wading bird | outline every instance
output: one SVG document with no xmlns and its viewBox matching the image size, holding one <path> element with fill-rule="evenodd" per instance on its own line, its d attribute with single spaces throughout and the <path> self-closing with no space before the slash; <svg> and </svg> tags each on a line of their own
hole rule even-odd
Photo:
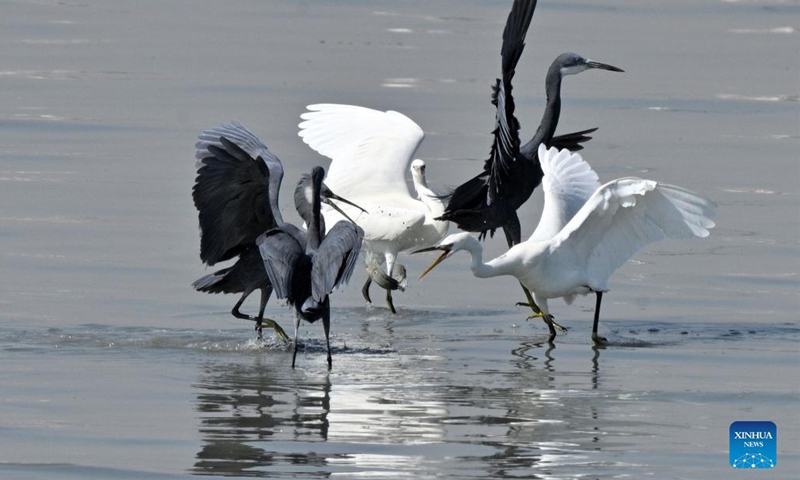
<svg viewBox="0 0 800 480">
<path fill-rule="evenodd" d="M 443 201 L 427 185 L 425 177 L 425 162 L 411 159 L 424 137 L 422 129 L 408 117 L 396 111 L 379 111 L 358 106 L 330 104 L 320 104 L 307 106 L 309 111 L 303 114 L 299 134 L 305 143 L 319 153 L 332 159 L 325 181 L 331 188 L 367 210 L 368 214 L 343 207 L 364 231 L 365 260 L 381 256 L 385 271 L 381 286 L 386 289 L 386 300 L 391 311 L 395 314 L 391 291 L 400 283 L 392 279 L 400 274 L 394 270 L 398 253 L 437 244 L 446 234 L 449 223 L 433 219 L 444 212 Z M 412 196 L 406 183 L 405 176 L 410 169 L 416 194 Z M 338 213 L 326 208 L 323 213 L 329 223 L 340 218 Z M 366 301 L 370 302 L 368 290 L 374 276 L 369 276 L 362 290 Z"/>
<path fill-rule="evenodd" d="M 200 278 L 192 284 L 199 291 L 210 293 L 242 293 L 231 312 L 235 317 L 255 321 L 259 339 L 263 324 L 273 329 L 282 340 L 288 341 L 288 337 L 276 321 L 262 316 L 273 289 L 265 270 L 256 242 L 257 238 L 266 231 L 284 224 L 278 205 L 278 201 L 283 172 L 282 164 L 254 134 L 237 121 L 206 130 L 199 135 L 195 153 L 197 176 L 193 191 L 193 199 L 198 212 L 201 240 L 200 256 L 202 261 L 210 266 L 220 262 L 238 257 L 233 265 Z M 262 292 L 257 316 L 240 313 L 240 308 L 248 296 L 257 289 Z M 323 185 L 322 193 L 323 201 L 337 209 L 331 199 L 343 200 Z M 306 234 L 289 223 L 287 229 L 295 228 L 298 237 Z"/>
<path fill-rule="evenodd" d="M 533 191 L 540 183 L 543 176 L 536 153 L 540 144 L 578 151 L 596 128 L 554 137 L 561 110 L 561 84 L 564 77 L 591 69 L 599 69 L 622 72 L 620 68 L 590 60 L 573 53 L 564 53 L 557 57 L 550 66 L 545 80 L 546 104 L 540 125 L 531 140 L 520 147 L 519 123 L 514 115 L 515 108 L 511 83 L 516 67 L 525 45 L 524 40 L 536 6 L 536 1 L 515 0 L 505 27 L 501 51 L 502 65 L 502 76 L 493 87 L 492 103 L 496 106 L 496 122 L 490 156 L 485 162 L 481 173 L 454 189 L 450 195 L 445 212 L 439 219 L 452 221 L 462 230 L 480 233 L 479 238 L 484 240 L 488 232 L 491 236 L 497 228 L 502 228 L 509 247 L 521 242 L 521 227 L 516 210 L 529 199 Z M 551 334 L 555 336 L 554 321 L 544 316 Z M 528 291 L 523 289 L 535 313 L 539 312 Z"/>
<path fill-rule="evenodd" d="M 407 288 L 407 274 L 405 266 L 395 261 L 393 268 L 392 277 L 388 276 L 385 270 L 385 257 L 382 255 L 377 255 L 369 249 L 363 249 L 362 254 L 365 267 L 368 277 L 362 288 L 362 295 L 369 305 L 372 303 L 369 292 L 369 288 L 373 282 L 383 289 L 387 291 L 387 304 L 392 312 L 396 313 L 391 297 L 391 291 L 398 290 L 402 292 Z"/>
<path fill-rule="evenodd" d="M 597 333 L 601 301 L 611 274 L 631 258 L 640 248 L 665 238 L 706 237 L 713 226 L 714 205 L 709 201 L 683 188 L 633 177 L 621 178 L 597 187 L 597 176 L 578 154 L 546 148 L 542 144 L 537 151 L 544 171 L 545 195 L 544 212 L 536 232 L 526 241 L 513 246 L 504 254 L 486 263 L 482 259 L 482 247 L 479 241 L 467 233 L 450 235 L 437 246 L 420 251 L 440 250 L 444 252 L 428 267 L 422 276 L 459 250 L 467 250 L 472 256 L 471 268 L 474 276 L 484 278 L 506 275 L 514 276 L 533 293 L 534 299 L 545 315 L 550 315 L 546 299 L 563 297 L 569 304 L 577 294 L 596 293 L 596 302 L 592 338 L 598 344 L 606 342 Z M 594 187 L 593 194 L 585 194 Z"/>
<path fill-rule="evenodd" d="M 329 337 L 330 327 L 330 305 L 329 296 L 334 289 L 347 283 L 352 274 L 362 244 L 363 229 L 348 221 L 338 221 L 326 234 L 325 221 L 321 213 L 324 171 L 321 167 L 315 167 L 310 175 L 304 175 L 295 192 L 295 204 L 298 212 L 307 225 L 307 235 L 299 239 L 295 234 L 297 228 L 287 228 L 288 223 L 270 230 L 258 238 L 257 242 L 267 274 L 278 298 L 288 300 L 290 306 L 294 308 L 295 322 L 294 348 L 292 362 L 294 369 L 298 347 L 297 341 L 300 319 L 313 323 L 321 318 L 326 339 L 328 369 L 332 367 L 332 360 Z"/>
</svg>

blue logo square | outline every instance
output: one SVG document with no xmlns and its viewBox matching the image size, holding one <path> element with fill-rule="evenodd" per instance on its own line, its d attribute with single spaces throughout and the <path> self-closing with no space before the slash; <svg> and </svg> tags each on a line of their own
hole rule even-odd
<svg viewBox="0 0 800 480">
<path fill-rule="evenodd" d="M 738 421 L 732 423 L 729 430 L 730 437 L 729 450 L 730 463 L 733 468 L 740 469 L 767 469 L 774 468 L 777 462 L 777 428 L 774 422 L 768 421 Z"/>
</svg>

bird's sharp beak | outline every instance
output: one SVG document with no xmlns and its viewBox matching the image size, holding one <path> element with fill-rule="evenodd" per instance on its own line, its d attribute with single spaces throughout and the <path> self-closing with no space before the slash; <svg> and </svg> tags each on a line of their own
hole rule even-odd
<svg viewBox="0 0 800 480">
<path fill-rule="evenodd" d="M 344 203 L 352 206 L 359 209 L 360 210 L 365 213 L 368 213 L 365 209 L 354 203 L 350 201 L 331 192 L 330 194 L 330 198 Z"/>
<path fill-rule="evenodd" d="M 593 68 L 600 69 L 617 72 L 624 72 L 624 70 L 614 66 L 607 64 L 599 62 L 593 61 L 587 61 L 586 64 L 589 68 Z"/>
<path fill-rule="evenodd" d="M 452 248 L 451 246 L 437 246 L 433 247 L 425 248 L 411 252 L 415 254 L 419 253 L 431 251 L 443 251 L 435 261 L 431 263 L 425 271 L 421 274 L 419 278 L 421 279 L 427 275 L 431 270 L 450 256 Z"/>
<path fill-rule="evenodd" d="M 352 223 L 357 223 L 351 218 L 335 203 L 331 200 L 336 200 L 343 203 L 347 204 L 359 209 L 364 213 L 368 213 L 367 211 L 358 205 L 346 199 L 335 194 L 329 189 L 325 189 L 323 198 L 326 204 L 330 205 L 334 209 Z"/>
</svg>

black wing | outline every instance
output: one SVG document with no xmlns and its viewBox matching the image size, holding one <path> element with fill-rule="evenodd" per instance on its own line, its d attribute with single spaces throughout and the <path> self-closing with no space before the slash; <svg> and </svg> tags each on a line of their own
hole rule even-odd
<svg viewBox="0 0 800 480">
<path fill-rule="evenodd" d="M 269 283 L 258 248 L 254 244 L 242 253 L 234 265 L 220 270 L 196 280 L 192 285 L 196 290 L 208 293 L 241 293 L 267 287 Z"/>
<path fill-rule="evenodd" d="M 312 292 L 314 299 L 320 302 L 337 287 L 347 283 L 353 272 L 360 251 L 364 233 L 362 229 L 353 223 L 345 221 L 339 221 L 330 229 L 313 258 L 313 265 L 311 274 Z"/>
<path fill-rule="evenodd" d="M 276 295 L 280 299 L 287 299 L 290 304 L 301 303 L 309 296 L 311 291 L 309 277 L 311 269 L 311 260 L 295 237 L 281 226 L 269 231 L 258 237 L 256 241 L 268 276 Z"/>
<path fill-rule="evenodd" d="M 533 1 L 516 0 L 512 6 L 503 34 L 503 44 L 501 49 L 502 65 L 502 79 L 498 79 L 493 87 L 492 103 L 496 106 L 496 124 L 493 132 L 494 138 L 489 157 L 484 164 L 484 168 L 481 173 L 455 188 L 450 194 L 445 212 L 439 219 L 456 221 L 460 228 L 475 231 L 486 231 L 483 227 L 485 222 L 480 213 L 493 201 L 501 185 L 521 176 L 513 171 L 521 167 L 518 160 L 519 144 L 519 125 L 514 115 L 515 106 L 511 94 L 511 83 L 516 66 L 524 48 L 524 39 L 531 22 L 537 2 Z"/>
<path fill-rule="evenodd" d="M 501 51 L 502 61 L 502 78 L 497 80 L 493 90 L 492 102 L 496 107 L 496 124 L 493 133 L 494 139 L 489 158 L 485 163 L 484 170 L 490 173 L 489 180 L 488 200 L 492 202 L 503 184 L 512 179 L 520 161 L 519 150 L 520 145 L 519 132 L 519 123 L 514 114 L 515 106 L 512 94 L 512 80 L 516 67 L 525 45 L 524 40 L 532 19 L 537 1 L 515 0 L 505 26 Z"/>
<path fill-rule="evenodd" d="M 201 260 L 210 265 L 235 257 L 245 249 L 253 245 L 257 236 L 276 225 L 269 199 L 269 187 L 271 174 L 277 174 L 282 178 L 282 167 L 279 160 L 244 127 L 239 124 L 227 124 L 203 132 L 199 137 L 196 154 L 198 171 L 192 197 L 198 212 L 201 235 Z M 260 147 L 254 147 L 254 138 Z M 254 157 L 249 151 L 260 154 Z"/>
<path fill-rule="evenodd" d="M 550 148 L 554 147 L 560 149 L 567 149 L 573 152 L 581 151 L 584 148 L 582 144 L 592 139 L 589 135 L 597 130 L 598 127 L 594 128 L 553 137 L 550 142 L 548 142 L 547 147 Z"/>
<path fill-rule="evenodd" d="M 452 220 L 450 215 L 456 212 L 467 210 L 479 209 L 485 206 L 487 198 L 488 184 L 489 173 L 485 172 L 481 173 L 454 189 L 449 195 L 446 211 L 439 219 Z"/>
</svg>

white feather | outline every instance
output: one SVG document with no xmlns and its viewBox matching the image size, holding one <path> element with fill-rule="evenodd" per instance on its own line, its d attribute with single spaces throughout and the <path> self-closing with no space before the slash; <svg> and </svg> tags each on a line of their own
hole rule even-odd
<svg viewBox="0 0 800 480">
<path fill-rule="evenodd" d="M 544 208 L 539 223 L 530 238 L 532 240 L 548 240 L 556 235 L 580 209 L 590 197 L 600 186 L 599 177 L 589 165 L 579 154 L 553 148 L 548 149 L 541 143 L 538 152 L 538 156 L 544 175 L 542 182 L 542 186 L 544 193 Z"/>
<path fill-rule="evenodd" d="M 305 143 L 319 153 L 332 159 L 332 163 L 328 169 L 325 182 L 334 192 L 345 197 L 354 193 L 361 195 L 382 194 L 409 194 L 405 176 L 416 150 L 424 137 L 422 129 L 414 122 L 403 114 L 393 111 L 384 112 L 357 106 L 330 104 L 308 105 L 309 111 L 301 115 L 303 122 L 299 124 L 299 134 Z"/>
<path fill-rule="evenodd" d="M 531 291 L 537 304 L 544 313 L 549 313 L 547 299 L 562 297 L 569 303 L 575 295 L 606 291 L 609 277 L 644 246 L 663 239 L 705 237 L 714 226 L 714 204 L 701 196 L 680 187 L 632 177 L 617 179 L 595 189 L 585 202 L 580 201 L 597 180 L 597 176 L 579 156 L 566 151 L 545 151 L 540 148 L 539 153 L 545 175 L 545 212 L 536 233 L 526 241 L 514 246 L 504 254 L 485 263 L 482 259 L 482 245 L 467 233 L 453 234 L 438 244 L 451 254 L 463 249 L 472 253 L 472 271 L 475 276 L 485 278 L 503 275 L 514 276 Z M 548 235 L 561 222 L 565 222 L 556 234 Z M 576 213 L 569 213 L 580 205 Z"/>
<path fill-rule="evenodd" d="M 366 213 L 343 204 L 338 204 L 364 231 L 364 247 L 370 254 L 384 256 L 387 275 L 391 276 L 397 255 L 401 252 L 433 245 L 442 239 L 448 230 L 449 223 L 433 219 L 444 212 L 443 202 L 427 186 L 424 173 L 426 164 L 420 160 L 411 161 L 424 136 L 422 129 L 413 121 L 399 112 L 391 111 L 384 112 L 352 105 L 319 104 L 307 106 L 309 111 L 301 115 L 300 136 L 312 149 L 332 159 L 325 181 L 326 185 L 337 194 L 364 208 Z M 334 210 L 326 207 L 323 211 L 326 223 L 331 225 L 344 218 Z M 412 196 L 406 182 L 406 174 L 411 169 L 415 192 Z"/>
</svg>

